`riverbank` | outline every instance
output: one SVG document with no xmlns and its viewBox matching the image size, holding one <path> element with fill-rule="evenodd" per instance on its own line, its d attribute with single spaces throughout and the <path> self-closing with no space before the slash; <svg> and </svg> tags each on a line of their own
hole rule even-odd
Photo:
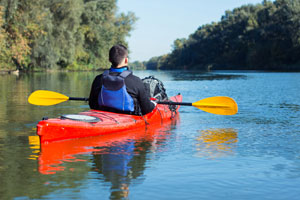
<svg viewBox="0 0 300 200">
<path fill-rule="evenodd" d="M 9 74 L 19 75 L 20 71 L 21 70 L 0 70 L 0 75 Z"/>
<path fill-rule="evenodd" d="M 4 69 L 0 69 L 0 75 L 7 74 L 15 74 L 26 73 L 43 72 L 50 72 L 48 73 L 55 72 L 88 72 L 99 71 L 103 71 L 109 68 L 110 67 L 105 67 L 107 68 L 94 68 L 90 69 L 86 68 L 78 69 L 79 68 L 75 69 L 68 68 L 66 69 L 41 69 L 41 68 L 26 70 L 18 70 Z M 129 65 L 131 70 L 147 70 L 141 68 L 133 67 L 130 65 Z"/>
<path fill-rule="evenodd" d="M 241 69 L 234 70 L 228 69 L 220 70 L 222 69 L 212 70 L 207 70 L 187 69 L 183 70 L 177 69 L 153 69 L 151 70 L 158 71 L 184 71 L 188 72 L 195 71 L 207 73 L 211 72 L 222 73 L 222 72 L 227 73 L 266 73 L 271 72 L 269 73 L 275 72 L 279 73 L 281 72 L 286 73 L 291 72 L 300 72 L 300 70 L 245 70 L 239 70 Z M 35 70 L 0 70 L 0 75 L 5 75 L 10 74 L 17 75 L 29 73 L 44 72 L 50 73 L 55 72 L 90 72 L 103 71 L 109 68 L 99 68 L 97 69 L 89 69 L 91 70 L 83 69 L 82 70 L 76 69 L 78 70 L 72 69 L 51 69 L 41 70 L 43 69 Z M 134 68 L 130 67 L 131 70 L 139 70 L 137 71 L 144 70 L 148 70 L 146 69 Z"/>
</svg>

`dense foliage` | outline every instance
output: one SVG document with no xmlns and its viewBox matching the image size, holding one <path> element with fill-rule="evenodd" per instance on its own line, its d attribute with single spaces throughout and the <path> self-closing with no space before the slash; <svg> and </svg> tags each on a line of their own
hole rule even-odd
<svg viewBox="0 0 300 200">
<path fill-rule="evenodd" d="M 133 24 L 136 19 L 133 13 L 117 13 L 117 0 L 41 0 L 37 1 L 19 0 L 0 0 L 0 69 L 21 69 L 25 70 L 48 69 L 59 69 L 82 70 L 90 69 L 105 68 L 109 65 L 107 56 L 109 48 L 116 43 L 121 43 L 126 44 L 125 37 L 128 36 Z"/>
<path fill-rule="evenodd" d="M 231 11 L 226 11 L 220 22 L 201 26 L 192 34 L 186 39 L 178 39 L 174 41 L 172 53 L 152 58 L 148 61 L 139 64 L 151 69 L 155 68 L 166 69 L 200 69 L 204 70 L 215 69 L 227 69 L 272 70 L 300 70 L 300 0 L 280 0 L 270 1 L 264 0 L 261 4 L 253 5 L 246 5 Z"/>
</svg>

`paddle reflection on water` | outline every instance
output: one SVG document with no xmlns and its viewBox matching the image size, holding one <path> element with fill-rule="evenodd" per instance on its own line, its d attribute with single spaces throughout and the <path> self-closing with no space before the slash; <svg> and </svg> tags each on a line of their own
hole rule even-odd
<svg viewBox="0 0 300 200">
<path fill-rule="evenodd" d="M 40 143 L 39 136 L 28 136 L 29 143 L 30 145 L 30 149 L 32 149 L 32 153 L 34 154 L 29 155 L 29 158 L 28 159 L 36 160 L 39 156 L 38 155 L 40 152 Z"/>
<path fill-rule="evenodd" d="M 197 147 L 197 156 L 202 157 L 216 158 L 228 156 L 234 154 L 234 150 L 238 141 L 238 135 L 237 131 L 231 128 L 219 128 L 215 129 L 204 130 L 198 131 L 202 134 L 196 139 L 197 141 L 196 145 Z"/>
<path fill-rule="evenodd" d="M 170 131 L 179 121 L 179 114 L 172 121 L 166 122 L 162 125 L 158 124 L 154 127 L 149 127 L 144 131 L 133 131 L 110 134 L 102 136 L 91 137 L 47 143 L 39 144 L 39 140 L 38 136 L 29 136 L 30 147 L 32 150 L 32 155 L 30 155 L 29 159 L 38 159 L 38 171 L 42 174 L 56 174 L 56 173 L 68 170 L 72 171 L 81 170 L 73 166 L 68 168 L 70 162 L 84 162 L 91 163 L 92 167 L 91 170 L 103 175 L 103 181 L 111 183 L 111 198 L 116 199 L 127 197 L 129 193 L 129 186 L 133 179 L 136 179 L 141 176 L 144 172 L 147 159 L 147 153 L 153 153 L 163 147 L 170 133 Z M 87 157 L 79 158 L 80 155 L 91 155 Z"/>
</svg>

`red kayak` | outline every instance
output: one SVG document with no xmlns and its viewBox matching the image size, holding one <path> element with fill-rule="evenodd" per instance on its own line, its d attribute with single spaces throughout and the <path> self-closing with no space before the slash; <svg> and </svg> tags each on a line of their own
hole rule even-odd
<svg viewBox="0 0 300 200">
<path fill-rule="evenodd" d="M 118 133 L 126 131 L 131 131 L 141 129 L 145 129 L 146 126 L 151 126 L 166 122 L 174 118 L 177 112 L 178 112 L 179 106 L 172 106 L 168 105 L 158 104 L 152 112 L 147 114 L 143 116 L 139 116 L 113 113 L 104 111 L 92 110 L 84 112 L 74 115 L 64 115 L 59 118 L 50 119 L 46 119 L 41 121 L 37 124 L 37 135 L 39 135 L 41 143 L 45 143 L 54 141 L 86 137 L 104 135 L 114 133 Z M 182 97 L 180 94 L 170 98 L 170 101 L 177 102 L 182 102 Z"/>
</svg>

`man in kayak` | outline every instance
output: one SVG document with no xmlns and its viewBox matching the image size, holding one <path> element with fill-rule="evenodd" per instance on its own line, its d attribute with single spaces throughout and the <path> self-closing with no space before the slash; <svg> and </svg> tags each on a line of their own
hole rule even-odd
<svg viewBox="0 0 300 200">
<path fill-rule="evenodd" d="M 91 109 L 120 113 L 130 114 L 137 115 L 144 115 L 152 111 L 155 107 L 155 103 L 150 100 L 150 95 L 146 91 L 144 84 L 140 78 L 132 74 L 128 67 L 128 51 L 126 47 L 122 45 L 115 45 L 110 49 L 109 54 L 109 60 L 112 64 L 110 69 L 105 71 L 94 79 L 91 89 L 89 100 L 89 105 Z"/>
</svg>

